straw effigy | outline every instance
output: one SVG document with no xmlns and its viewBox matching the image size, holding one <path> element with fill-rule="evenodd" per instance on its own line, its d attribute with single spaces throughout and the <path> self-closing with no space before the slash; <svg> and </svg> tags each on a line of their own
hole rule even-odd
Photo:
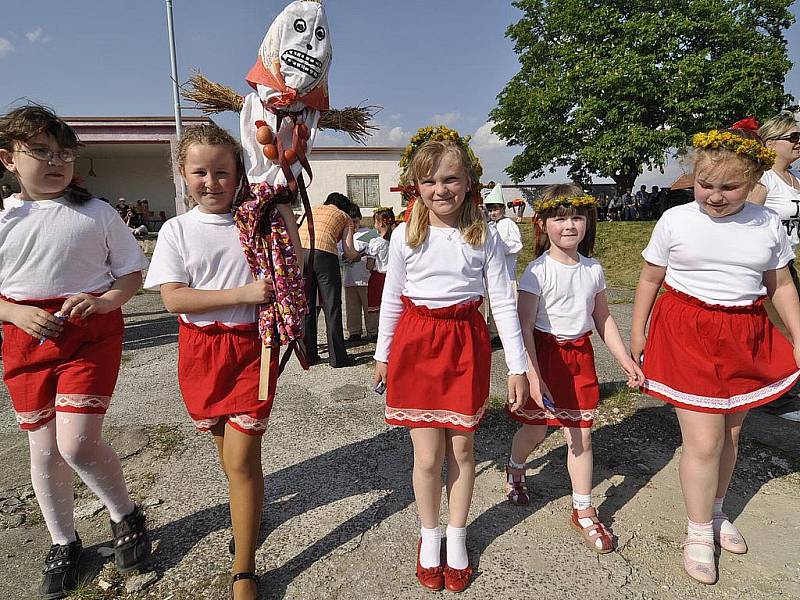
<svg viewBox="0 0 800 600">
<path fill-rule="evenodd" d="M 240 112 L 243 105 L 243 97 L 234 90 L 226 86 L 211 81 L 201 74 L 197 72 L 189 81 L 181 86 L 181 95 L 188 100 L 194 102 L 197 108 L 206 114 L 213 114 L 223 112 Z M 341 109 L 330 109 L 322 111 L 318 126 L 319 130 L 331 130 L 345 132 L 357 143 L 364 144 L 372 132 L 379 128 L 371 122 L 375 114 L 380 111 L 382 107 L 370 105 L 362 105 L 355 107 L 348 107 Z"/>
</svg>

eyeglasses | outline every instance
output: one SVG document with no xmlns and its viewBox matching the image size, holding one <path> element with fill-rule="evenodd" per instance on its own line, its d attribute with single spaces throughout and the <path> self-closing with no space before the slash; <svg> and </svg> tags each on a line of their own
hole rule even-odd
<svg viewBox="0 0 800 600">
<path fill-rule="evenodd" d="M 38 160 L 46 162 L 52 162 L 53 158 L 57 158 L 64 163 L 71 163 L 75 161 L 77 157 L 77 153 L 71 149 L 65 149 L 55 152 L 41 148 L 34 148 L 36 149 L 16 150 L 14 152 L 24 153 Z"/>
<path fill-rule="evenodd" d="M 793 144 L 797 144 L 800 140 L 800 131 L 796 131 L 784 136 L 773 138 L 771 138 L 775 140 L 786 141 L 790 142 Z"/>
</svg>

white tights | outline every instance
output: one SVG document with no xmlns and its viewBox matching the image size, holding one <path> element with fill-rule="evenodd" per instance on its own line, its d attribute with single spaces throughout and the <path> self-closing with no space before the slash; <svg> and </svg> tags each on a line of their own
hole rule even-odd
<svg viewBox="0 0 800 600">
<path fill-rule="evenodd" d="M 55 419 L 36 429 L 28 432 L 30 448 L 32 485 L 53 543 L 63 545 L 75 540 L 73 471 L 78 474 L 90 490 L 96 494 L 106 507 L 113 521 L 118 522 L 135 509 L 125 484 L 120 461 L 116 453 L 102 438 L 102 426 L 104 415 L 57 412 Z"/>
</svg>

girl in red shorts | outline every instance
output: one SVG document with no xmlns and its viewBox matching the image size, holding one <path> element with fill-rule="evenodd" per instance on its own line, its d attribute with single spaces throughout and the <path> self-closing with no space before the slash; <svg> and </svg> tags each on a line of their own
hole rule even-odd
<svg viewBox="0 0 800 600">
<path fill-rule="evenodd" d="M 525 464 L 530 453 L 544 438 L 548 426 L 563 427 L 568 446 L 567 466 L 571 481 L 573 506 L 570 522 L 581 534 L 587 546 L 598 553 L 613 551 L 612 536 L 599 520 L 591 499 L 593 460 L 591 445 L 591 429 L 599 401 L 599 390 L 590 335 L 594 327 L 628 377 L 628 386 L 635 387 L 643 382 L 642 372 L 627 353 L 616 324 L 609 311 L 603 269 L 599 262 L 592 258 L 596 226 L 596 200 L 571 183 L 546 187 L 536 207 L 536 259 L 527 266 L 520 281 L 518 310 L 530 366 L 529 373 L 531 399 L 523 408 L 508 411 L 514 419 L 524 424 L 514 436 L 507 468 L 506 494 L 511 503 L 522 505 L 529 503 L 525 479 Z"/>
<path fill-rule="evenodd" d="M 471 575 L 466 548 L 466 526 L 475 479 L 473 438 L 488 402 L 491 350 L 486 323 L 478 310 L 484 296 L 488 295 L 506 351 L 509 401 L 519 406 L 527 399 L 526 359 L 511 285 L 499 236 L 487 227 L 476 204 L 478 179 L 464 144 L 428 140 L 415 151 L 403 177 L 417 188 L 420 199 L 415 203 L 409 222 L 396 228 L 390 242 L 387 277 L 382 297 L 374 383 L 386 385 L 386 422 L 409 428 L 414 454 L 413 487 L 421 524 L 417 561 L 417 578 L 424 588 L 461 592 L 467 587 Z M 441 500 L 441 469 L 447 459 L 448 522 L 445 565 L 441 565 L 439 516 Z"/>
<path fill-rule="evenodd" d="M 41 598 L 61 598 L 78 585 L 78 563 L 83 546 L 74 527 L 74 472 L 99 497 L 110 513 L 117 567 L 123 574 L 140 567 L 148 560 L 151 548 L 143 512 L 130 500 L 117 454 L 102 438 L 101 428 L 117 379 L 122 352 L 123 320 L 120 308 L 139 289 L 146 260 L 126 225 L 114 209 L 73 182 L 74 162 L 79 142 L 74 131 L 52 112 L 38 105 L 27 105 L 0 117 L 0 171 L 7 170 L 15 177 L 22 191 L 4 200 L 0 212 L 0 319 L 3 323 L 3 374 L 20 427 L 29 433 L 32 485 L 53 543 L 45 559 L 44 576 L 40 589 Z"/>
<path fill-rule="evenodd" d="M 276 384 L 278 350 L 272 351 L 268 398 L 259 400 L 261 343 L 257 327 L 257 307 L 272 300 L 272 284 L 265 280 L 254 281 L 243 252 L 231 208 L 242 173 L 241 147 L 229 133 L 213 124 L 205 124 L 187 129 L 179 144 L 177 162 L 194 207 L 186 213 L 166 222 L 160 231 L 145 283 L 146 288 L 159 288 L 166 308 L 179 315 L 178 381 L 187 410 L 198 430 L 212 432 L 229 483 L 230 505 L 235 554 L 233 572 L 238 575 L 233 585 L 235 598 L 256 598 L 255 553 L 261 518 L 263 497 L 263 476 L 261 464 L 261 441 L 269 420 Z"/>
</svg>

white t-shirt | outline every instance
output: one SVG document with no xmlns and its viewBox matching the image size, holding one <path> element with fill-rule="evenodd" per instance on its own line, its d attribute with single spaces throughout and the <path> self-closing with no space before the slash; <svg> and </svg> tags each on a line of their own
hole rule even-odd
<svg viewBox="0 0 800 600">
<path fill-rule="evenodd" d="M 196 207 L 188 212 L 167 221 L 161 228 L 145 283 L 147 289 L 156 289 L 164 283 L 182 283 L 194 289 L 217 290 L 237 288 L 252 283 L 254 279 L 241 247 L 238 232 L 230 213 L 220 214 L 203 213 Z M 242 304 L 200 313 L 180 314 L 183 320 L 202 327 L 217 322 L 229 325 L 253 323 L 257 320 L 257 305 Z"/>
<path fill-rule="evenodd" d="M 579 255 L 579 262 L 574 265 L 567 265 L 555 260 L 547 252 L 528 264 L 522 275 L 518 290 L 539 296 L 539 300 L 535 325 L 536 329 L 553 335 L 560 340 L 576 340 L 594 328 L 593 314 L 596 295 L 607 288 L 602 266 L 597 260 Z"/>
<path fill-rule="evenodd" d="M 516 280 L 517 255 L 522 250 L 523 246 L 520 229 L 516 223 L 511 219 L 507 217 L 503 217 L 494 224 L 503 242 L 505 249 L 505 258 L 507 267 L 509 272 L 509 276 L 512 280 Z"/>
<path fill-rule="evenodd" d="M 356 262 L 343 261 L 343 287 L 367 286 L 369 279 L 369 272 L 366 267 L 366 258 L 362 258 L 360 261 Z M 356 251 L 360 252 L 367 249 L 369 242 L 359 239 L 360 236 L 371 231 L 368 227 L 360 227 L 354 234 L 354 244 Z M 337 245 L 340 257 L 343 255 L 343 242 L 339 241 Z"/>
<path fill-rule="evenodd" d="M 800 192 L 789 185 L 773 170 L 767 170 L 762 176 L 760 182 L 768 190 L 764 206 L 773 210 L 778 214 L 787 230 L 793 250 L 796 250 L 800 242 L 798 231 L 800 224 Z M 797 178 L 797 173 L 792 172 Z"/>
<path fill-rule="evenodd" d="M 708 303 L 729 306 L 749 305 L 767 293 L 762 279 L 764 271 L 785 267 L 795 258 L 786 231 L 775 211 L 747 202 L 737 214 L 719 218 L 709 216 L 696 201 L 668 209 L 657 222 L 648 245 L 642 253 L 646 261 L 666 268 L 666 283 L 673 288 Z"/>
<path fill-rule="evenodd" d="M 464 241 L 458 229 L 450 228 L 430 227 L 427 240 L 413 251 L 405 241 L 405 222 L 394 230 L 389 246 L 389 265 L 381 303 L 378 340 L 374 357 L 377 361 L 387 362 L 396 325 L 403 308 L 401 295 L 408 297 L 414 304 L 434 308 L 441 308 L 481 298 L 488 295 L 493 316 L 504 347 L 507 366 L 511 373 L 519 374 L 527 372 L 527 360 L 516 310 L 516 295 L 509 279 L 500 238 L 495 229 L 490 227 L 485 245 L 478 247 L 471 246 Z"/>
<path fill-rule="evenodd" d="M 63 198 L 25 202 L 15 195 L 4 200 L 4 208 L 0 212 L 0 294 L 14 300 L 26 300 L 68 297 L 80 293 L 105 293 L 117 278 L 146 269 L 147 262 L 137 242 L 115 209 L 104 201 L 94 198 L 81 205 L 71 203 Z"/>
<path fill-rule="evenodd" d="M 375 260 L 374 270 L 385 274 L 388 270 L 390 242 L 380 236 L 370 240 L 367 251 L 367 255 L 371 257 Z"/>
</svg>

